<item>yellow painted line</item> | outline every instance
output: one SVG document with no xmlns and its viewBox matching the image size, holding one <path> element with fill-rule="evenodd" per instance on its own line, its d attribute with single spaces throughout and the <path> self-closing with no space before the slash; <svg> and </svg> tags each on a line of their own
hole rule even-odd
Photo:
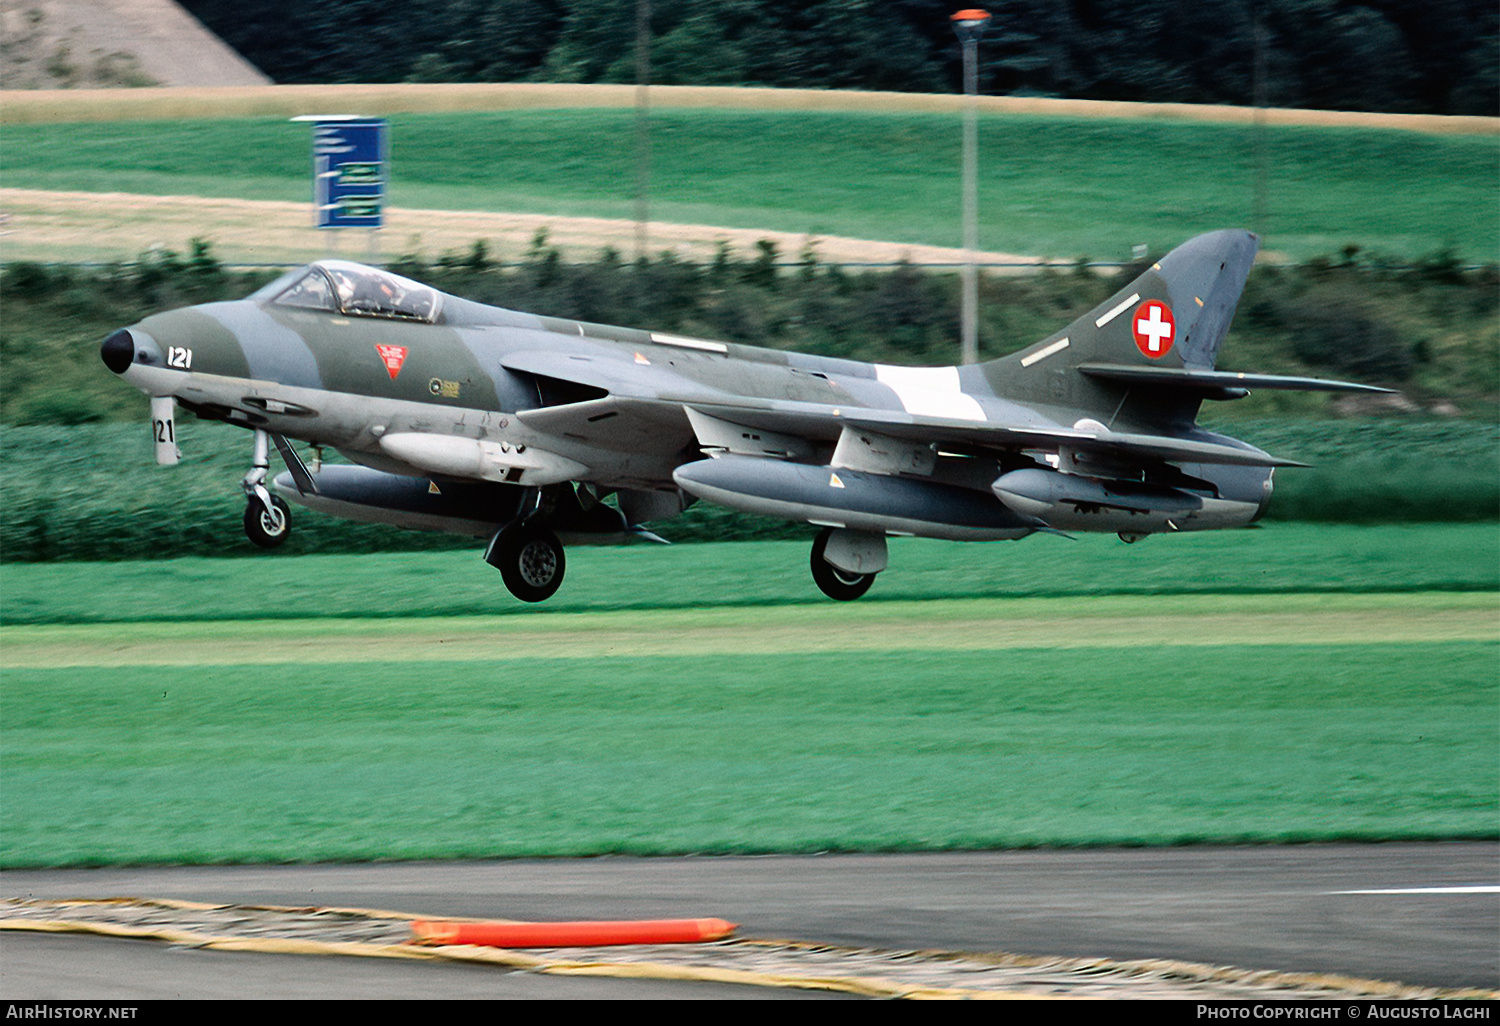
<svg viewBox="0 0 1500 1026">
<path fill-rule="evenodd" d="M 495 661 L 509 659 L 777 655 L 888 651 L 993 651 L 1019 649 L 1325 645 L 1500 641 L 1500 593 L 1481 594 L 1113 597 L 1107 600 L 958 600 L 876 603 L 853 609 L 840 605 L 730 609 L 563 613 L 547 615 L 432 618 L 24 626 L 0 627 L 0 668 L 34 668 Z"/>
<path fill-rule="evenodd" d="M 292 906 L 219 902 L 203 902 L 165 898 L 142 898 L 127 896 L 103 898 L 42 899 L 37 902 L 60 907 L 119 906 L 145 906 L 188 911 L 211 911 L 231 909 L 297 914 L 317 913 L 399 921 L 412 921 L 434 917 L 389 910 L 333 906 Z M 474 920 L 452 916 L 444 916 L 445 921 L 462 922 L 521 922 L 490 917 Z M 17 923 L 25 920 L 10 920 Z M 7 922 L 0 916 L 0 922 Z"/>
</svg>

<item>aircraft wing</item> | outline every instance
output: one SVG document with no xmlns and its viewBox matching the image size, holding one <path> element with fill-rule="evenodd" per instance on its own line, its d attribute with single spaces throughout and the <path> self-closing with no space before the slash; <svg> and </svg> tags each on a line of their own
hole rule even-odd
<svg viewBox="0 0 1500 1026">
<path fill-rule="evenodd" d="M 505 355 L 501 364 L 511 371 L 597 390 L 595 398 L 524 411 L 516 417 L 534 429 L 619 451 L 676 451 L 692 439 L 691 411 L 731 424 L 813 442 L 835 443 L 845 427 L 859 428 L 908 442 L 1001 450 L 1070 448 L 1124 459 L 1263 467 L 1297 467 L 1305 464 L 1246 448 L 1190 438 L 1069 428 L 1048 423 L 1014 424 L 936 417 L 895 409 L 825 404 L 742 396 L 693 380 L 659 364 L 623 364 L 616 360 L 594 360 L 558 352 L 528 351 Z M 1238 374 L 1209 374 L 1204 376 L 1245 382 Z M 1214 381 L 1184 387 L 1222 387 L 1228 382 Z"/>
<path fill-rule="evenodd" d="M 846 425 L 913 442 L 994 449 L 1054 449 L 1061 446 L 1118 457 L 1163 461 L 1266 467 L 1294 467 L 1306 465 L 1251 449 L 1194 439 L 1049 426 L 1008 425 L 922 416 L 902 411 L 865 408 L 848 409 L 787 401 L 753 403 L 692 404 L 692 408 L 721 420 L 794 436 L 827 440 L 836 439 Z"/>
</svg>

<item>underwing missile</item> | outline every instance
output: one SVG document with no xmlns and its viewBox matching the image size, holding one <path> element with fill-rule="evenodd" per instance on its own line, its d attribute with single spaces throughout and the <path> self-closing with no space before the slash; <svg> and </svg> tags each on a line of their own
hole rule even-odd
<svg viewBox="0 0 1500 1026">
<path fill-rule="evenodd" d="M 1111 530 L 1131 534 L 1241 526 L 1254 520 L 1263 508 L 1265 495 L 1261 490 L 1244 499 L 1199 494 L 1184 489 L 1135 481 L 1103 479 L 1041 468 L 1026 468 L 1005 473 L 993 483 L 992 490 L 1002 503 L 1019 514 L 1035 517 L 1057 529 L 1091 531 Z"/>
</svg>

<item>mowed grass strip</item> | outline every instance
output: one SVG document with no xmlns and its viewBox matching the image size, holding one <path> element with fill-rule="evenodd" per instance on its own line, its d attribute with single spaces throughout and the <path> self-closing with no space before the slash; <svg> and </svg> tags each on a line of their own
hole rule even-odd
<svg viewBox="0 0 1500 1026">
<path fill-rule="evenodd" d="M 902 849 L 1495 836 L 1497 644 L 1448 641 L 1305 645 L 1219 645 L 747 654 L 707 649 L 699 654 L 559 660 L 496 645 L 497 658 L 468 661 L 311 662 L 284 665 L 116 666 L 5 671 L 0 864 L 16 865 Z"/>
<path fill-rule="evenodd" d="M 1239 645 L 1257 646 L 1371 644 L 1431 641 L 1500 641 L 1500 594 L 1480 592 L 1382 595 L 1139 596 L 1080 599 L 956 599 L 843 606 L 829 604 L 730 609 L 563 613 L 543 618 L 468 617 L 209 622 L 185 625 L 161 623 L 0 627 L 0 666 L 6 669 L 129 666 L 218 666 L 372 662 L 464 662 L 523 652 L 537 658 L 598 660 L 626 656 L 658 656 L 955 651 Z"/>
<path fill-rule="evenodd" d="M 162 621 L 184 625 L 206 621 L 372 619 L 371 632 L 387 631 L 380 621 L 413 617 L 488 616 L 551 622 L 561 614 L 643 610 L 722 611 L 733 621 L 757 607 L 796 606 L 804 615 L 854 623 L 888 603 L 926 603 L 951 599 L 1092 598 L 1123 595 L 1276 595 L 1500 591 L 1500 532 L 1488 523 L 1357 526 L 1278 523 L 1253 531 L 1187 533 L 1125 545 L 1112 536 L 1081 536 L 1076 542 L 1046 535 L 992 545 L 892 538 L 890 567 L 858 604 L 832 604 L 817 591 L 808 570 L 810 540 L 782 541 L 569 548 L 565 585 L 554 598 L 536 606 L 516 601 L 481 557 L 482 541 L 468 551 L 309 555 L 255 553 L 240 533 L 240 505 L 227 506 L 228 516 L 212 521 L 204 505 L 190 501 L 177 511 L 166 474 L 146 479 L 165 483 L 152 507 L 137 516 L 155 531 L 208 533 L 248 558 L 0 564 L 0 620 L 9 625 Z M 40 508 L 28 518 L 38 530 L 72 514 Z M 119 522 L 101 512 L 91 521 L 100 532 Z M 86 494 L 69 494 L 58 502 L 87 502 Z"/>
<path fill-rule="evenodd" d="M 1500 245 L 1495 167 L 1500 137 L 1433 136 L 1395 130 L 1275 126 L 1258 135 L 1251 125 L 986 114 L 980 121 L 982 249 L 1063 258 L 1124 259 L 1138 243 L 1160 252 L 1201 231 L 1250 223 L 1258 152 L 1264 153 L 1270 224 L 1266 247 L 1301 259 L 1334 253 L 1347 245 L 1412 258 L 1450 247 L 1466 260 L 1492 261 Z M 960 164 L 959 117 L 953 113 L 660 109 L 651 114 L 653 220 L 952 246 L 961 236 L 954 196 Z M 392 206 L 632 218 L 635 116 L 631 110 L 572 109 L 393 116 L 390 200 Z M 308 197 L 307 130 L 279 118 L 8 125 L 0 169 L 8 187 L 302 201 Z M 94 216 L 109 218 L 106 197 Z"/>
</svg>

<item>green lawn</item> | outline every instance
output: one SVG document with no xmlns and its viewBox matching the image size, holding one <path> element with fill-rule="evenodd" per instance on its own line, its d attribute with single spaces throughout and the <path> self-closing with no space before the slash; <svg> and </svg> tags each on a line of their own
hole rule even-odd
<svg viewBox="0 0 1500 1026">
<path fill-rule="evenodd" d="M 1495 836 L 1497 605 L 1494 595 L 936 601 L 461 619 L 6 628 L 0 865 L 462 857 L 628 853 L 929 849 L 1057 845 Z"/>
<path fill-rule="evenodd" d="M 957 184 L 960 124 L 956 115 L 659 109 L 652 114 L 652 217 L 661 220 L 959 246 Z M 1124 259 L 1136 243 L 1161 251 L 1198 232 L 1251 222 L 1256 130 L 1240 125 L 988 115 L 981 120 L 981 245 L 988 249 L 1065 258 Z M 1430 136 L 1406 131 L 1276 127 L 1267 129 L 1268 247 L 1300 259 L 1332 253 L 1349 244 L 1410 259 L 1449 247 L 1472 262 L 1500 258 L 1500 139 L 1483 136 Z M 633 111 L 580 109 L 392 117 L 393 205 L 632 218 L 635 176 Z M 306 200 L 309 192 L 307 128 L 278 118 L 226 120 L 6 125 L 0 175 L 12 187 Z"/>
<path fill-rule="evenodd" d="M 805 542 L 573 550 L 564 592 L 541 607 L 514 602 L 474 552 L 4 565 L 0 638 L 0 865 L 781 851 L 1495 836 L 1500 734 L 1500 542 L 1492 525 L 1357 528 L 1280 525 L 1261 531 L 1171 537 L 1129 547 L 1097 538 L 978 546 L 898 539 L 891 568 L 865 600 L 848 606 L 820 599 L 807 577 Z"/>
<path fill-rule="evenodd" d="M 979 545 L 897 539 L 891 568 L 866 600 L 849 606 L 820 599 L 808 579 L 804 541 L 573 550 L 563 593 L 541 607 L 514 602 L 474 552 L 3 565 L 0 640 L 0 864 L 35 864 L 907 848 L 1485 836 L 1495 835 L 1500 539 L 1490 524 L 1353 527 L 1292 526 L 1121 543 L 1099 538 Z"/>
<path fill-rule="evenodd" d="M 569 548 L 567 578 L 559 594 L 540 607 L 519 603 L 508 594 L 495 571 L 481 560 L 478 540 L 465 550 L 300 556 L 253 551 L 230 521 L 224 543 L 256 554 L 242 558 L 0 564 L 0 620 L 9 625 L 223 620 L 495 615 L 530 619 L 565 612 L 782 606 L 833 608 L 814 587 L 808 571 L 809 540 Z M 1151 595 L 1493 592 L 1500 584 L 1500 534 L 1492 523 L 1357 526 L 1273 524 L 1259 530 L 1152 537 L 1129 547 L 1112 536 L 1083 536 L 1074 542 L 1054 535 L 983 544 L 906 539 L 891 540 L 891 566 L 856 608 L 869 604 L 957 599 Z"/>
</svg>

